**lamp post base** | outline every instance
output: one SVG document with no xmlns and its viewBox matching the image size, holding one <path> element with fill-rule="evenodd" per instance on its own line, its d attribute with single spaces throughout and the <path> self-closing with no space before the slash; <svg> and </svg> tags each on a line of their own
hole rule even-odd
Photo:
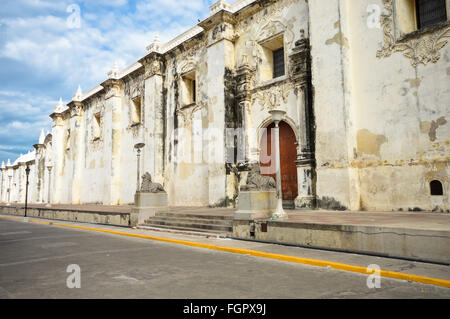
<svg viewBox="0 0 450 319">
<path fill-rule="evenodd" d="M 278 199 L 277 204 L 277 206 L 274 213 L 272 214 L 272 218 L 275 219 L 280 219 L 287 218 L 288 216 L 286 212 L 285 212 L 283 208 L 282 201 L 281 199 Z"/>
</svg>

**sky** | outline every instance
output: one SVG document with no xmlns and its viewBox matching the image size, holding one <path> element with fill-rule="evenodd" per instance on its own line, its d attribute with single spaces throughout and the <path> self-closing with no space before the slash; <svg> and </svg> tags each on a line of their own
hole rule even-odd
<svg viewBox="0 0 450 319">
<path fill-rule="evenodd" d="M 79 85 L 84 93 L 104 81 L 116 61 L 121 69 L 132 64 L 145 55 L 147 46 L 151 44 L 157 33 L 163 44 L 197 24 L 198 19 L 203 20 L 209 14 L 209 7 L 215 0 L 60 0 L 2 0 L 0 8 L 0 162 L 10 159 L 11 163 L 22 154 L 29 152 L 38 141 L 41 130 L 51 131 L 51 121 L 50 116 L 61 97 L 64 103 L 70 102 Z"/>
</svg>

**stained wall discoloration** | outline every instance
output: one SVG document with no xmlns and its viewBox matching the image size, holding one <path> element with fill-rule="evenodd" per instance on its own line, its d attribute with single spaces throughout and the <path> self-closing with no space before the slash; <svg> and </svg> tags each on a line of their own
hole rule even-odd
<svg viewBox="0 0 450 319">
<path fill-rule="evenodd" d="M 378 135 L 369 131 L 369 130 L 364 129 L 358 131 L 357 136 L 357 153 L 361 155 L 373 155 L 380 156 L 380 149 L 383 144 L 388 142 L 387 138 L 383 135 Z"/>
<path fill-rule="evenodd" d="M 336 44 L 339 46 L 346 47 L 348 50 L 349 46 L 349 42 L 342 31 L 339 31 L 331 38 L 327 40 L 326 40 L 325 44 L 328 45 Z M 336 21 L 334 25 L 334 28 L 340 30 L 340 21 Z"/>
<path fill-rule="evenodd" d="M 436 138 L 437 131 L 440 127 L 445 125 L 448 123 L 445 117 L 441 117 L 437 119 L 430 122 L 428 121 L 422 121 L 420 124 L 420 129 L 422 133 L 427 134 L 428 134 L 430 141 L 432 142 L 436 141 L 437 137 Z"/>
</svg>

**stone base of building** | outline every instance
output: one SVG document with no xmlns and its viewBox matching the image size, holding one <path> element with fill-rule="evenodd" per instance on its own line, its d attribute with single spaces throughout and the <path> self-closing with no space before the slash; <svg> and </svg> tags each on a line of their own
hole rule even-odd
<svg viewBox="0 0 450 319">
<path fill-rule="evenodd" d="M 277 202 L 276 197 L 276 191 L 244 191 L 239 193 L 239 200 L 238 209 L 235 214 L 234 217 L 235 220 L 245 220 L 266 219 L 270 218 L 275 210 Z"/>
<path fill-rule="evenodd" d="M 308 196 L 310 197 L 297 197 L 295 200 L 295 209 L 314 209 L 316 206 L 316 201 L 317 203 L 316 197 L 312 196 Z"/>
<path fill-rule="evenodd" d="M 168 193 L 143 193 L 137 192 L 135 195 L 135 206 L 132 210 L 130 216 L 130 226 L 134 227 L 139 224 L 143 224 L 149 218 L 155 216 L 157 212 L 168 212 Z"/>
</svg>

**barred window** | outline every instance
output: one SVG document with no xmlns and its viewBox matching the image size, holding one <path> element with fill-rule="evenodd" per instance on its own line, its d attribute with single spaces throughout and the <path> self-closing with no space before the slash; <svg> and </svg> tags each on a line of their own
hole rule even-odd
<svg viewBox="0 0 450 319">
<path fill-rule="evenodd" d="M 285 75 L 285 69 L 284 52 L 284 48 L 280 48 L 280 49 L 273 51 L 273 78 L 276 78 Z"/>
<path fill-rule="evenodd" d="M 446 4 L 446 0 L 416 0 L 416 4 L 417 22 L 418 28 L 421 29 L 441 22 L 445 22 L 447 19 Z"/>
</svg>

